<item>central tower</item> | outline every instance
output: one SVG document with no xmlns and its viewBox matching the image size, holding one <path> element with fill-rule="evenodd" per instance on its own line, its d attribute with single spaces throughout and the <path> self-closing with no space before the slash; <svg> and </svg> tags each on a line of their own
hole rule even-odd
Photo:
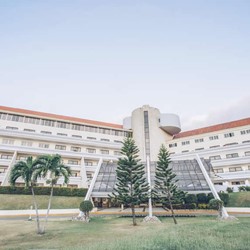
<svg viewBox="0 0 250 250">
<path fill-rule="evenodd" d="M 159 110 L 148 105 L 145 105 L 140 108 L 135 109 L 132 113 L 132 116 L 124 119 L 123 123 L 124 129 L 131 129 L 133 132 L 133 138 L 140 151 L 139 155 L 142 161 L 146 161 L 146 158 L 148 155 L 151 161 L 156 161 L 157 159 L 160 147 L 162 144 L 166 145 L 166 142 L 172 139 L 174 134 L 179 133 L 181 129 L 180 126 L 180 121 L 178 116 L 174 114 L 161 114 Z"/>
</svg>

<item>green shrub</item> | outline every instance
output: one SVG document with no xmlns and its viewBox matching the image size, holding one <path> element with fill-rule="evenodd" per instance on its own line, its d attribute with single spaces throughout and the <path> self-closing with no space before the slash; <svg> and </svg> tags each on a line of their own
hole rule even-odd
<svg viewBox="0 0 250 250">
<path fill-rule="evenodd" d="M 85 197 L 87 190 L 87 189 L 80 188 L 76 188 L 56 187 L 53 192 L 54 196 L 68 196 Z M 0 194 L 14 194 L 19 195 L 17 194 L 31 195 L 31 190 L 32 189 L 23 187 L 7 186 L 0 186 Z M 34 191 L 36 195 L 50 195 L 50 192 L 51 188 L 49 187 L 34 187 Z"/>
<path fill-rule="evenodd" d="M 239 192 L 244 191 L 246 191 L 246 187 L 245 186 L 241 186 L 239 187 L 238 188 Z"/>
<path fill-rule="evenodd" d="M 184 199 L 184 200 L 186 204 L 197 203 L 197 198 L 195 194 L 187 194 Z"/>
<path fill-rule="evenodd" d="M 82 202 L 81 201 L 79 209 L 84 213 L 84 220 L 85 222 L 89 222 L 89 212 L 93 209 L 93 205 L 91 201 L 87 200 L 86 200 Z"/>
<path fill-rule="evenodd" d="M 233 188 L 229 187 L 228 186 L 226 190 L 228 193 L 232 193 L 233 192 Z"/>
<path fill-rule="evenodd" d="M 222 207 L 220 206 L 223 206 L 223 201 L 221 200 L 215 199 L 211 199 L 209 202 L 209 208 L 216 210 L 218 210 Z"/>
<path fill-rule="evenodd" d="M 197 206 L 196 203 L 189 203 L 191 204 L 186 204 L 185 207 L 187 209 L 196 209 Z"/>
<path fill-rule="evenodd" d="M 229 194 L 227 193 L 218 193 L 218 194 L 220 198 L 223 202 L 226 206 L 227 205 L 229 200 Z"/>
<path fill-rule="evenodd" d="M 207 196 L 207 202 L 210 203 L 208 202 L 212 199 L 214 199 L 214 197 L 212 193 L 208 193 Z"/>
<path fill-rule="evenodd" d="M 250 191 L 250 186 L 246 186 L 245 189 L 246 191 Z"/>
<path fill-rule="evenodd" d="M 207 203 L 208 201 L 207 195 L 204 193 L 199 193 L 195 196 L 197 196 L 197 202 L 200 203 Z"/>
<path fill-rule="evenodd" d="M 204 203 L 200 203 L 199 205 L 198 203 L 198 209 L 207 209 L 208 208 L 208 204 Z"/>
</svg>

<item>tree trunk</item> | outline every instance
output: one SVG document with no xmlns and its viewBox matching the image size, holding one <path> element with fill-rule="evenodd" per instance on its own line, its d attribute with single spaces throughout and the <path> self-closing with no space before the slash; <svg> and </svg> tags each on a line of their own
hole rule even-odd
<svg viewBox="0 0 250 250">
<path fill-rule="evenodd" d="M 37 204 L 33 188 L 33 186 L 31 186 L 32 195 L 33 199 L 33 203 L 35 208 L 36 214 L 37 230 L 37 234 L 43 234 L 43 232 L 40 227 L 40 222 L 39 217 Z"/>
<path fill-rule="evenodd" d="M 133 226 L 136 226 L 137 225 L 136 221 L 135 214 L 134 204 L 131 205 L 131 206 L 133 221 Z"/>
<path fill-rule="evenodd" d="M 173 208 L 172 203 L 170 198 L 170 194 L 168 192 L 168 199 L 170 206 L 171 211 L 173 219 L 175 224 L 177 224 L 177 220 L 176 220 Z"/>
<path fill-rule="evenodd" d="M 54 186 L 52 181 L 51 191 L 48 205 L 46 217 L 45 222 L 47 224 L 49 212 L 50 210 L 51 204 L 53 193 L 53 188 Z"/>
</svg>

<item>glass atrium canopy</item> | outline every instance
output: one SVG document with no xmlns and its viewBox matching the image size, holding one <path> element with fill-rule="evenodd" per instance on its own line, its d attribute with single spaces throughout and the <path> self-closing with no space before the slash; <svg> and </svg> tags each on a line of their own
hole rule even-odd
<svg viewBox="0 0 250 250">
<path fill-rule="evenodd" d="M 185 160 L 171 161 L 170 165 L 178 180 L 177 184 L 181 190 L 188 192 L 205 192 L 210 191 L 210 189 L 197 161 L 198 160 L 192 159 L 194 160 Z M 109 197 L 113 190 L 115 186 L 116 182 L 116 173 L 117 163 L 111 162 L 104 162 L 101 166 L 94 185 L 91 195 L 93 197 Z M 156 162 L 150 162 L 151 176 L 151 180 L 153 186 L 154 183 Z M 202 162 L 208 174 L 210 175 L 211 165 L 209 160 L 201 159 Z M 146 166 L 145 168 L 145 174 L 146 172 Z"/>
</svg>

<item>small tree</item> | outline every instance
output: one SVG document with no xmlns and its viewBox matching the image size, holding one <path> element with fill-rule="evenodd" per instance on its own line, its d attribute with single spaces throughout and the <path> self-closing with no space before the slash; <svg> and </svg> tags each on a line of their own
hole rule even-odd
<svg viewBox="0 0 250 250">
<path fill-rule="evenodd" d="M 209 207 L 212 209 L 218 210 L 219 214 L 218 217 L 221 218 L 223 217 L 222 213 L 223 205 L 224 204 L 222 200 L 215 199 L 211 199 L 209 202 Z"/>
<path fill-rule="evenodd" d="M 177 220 L 176 220 L 172 204 L 175 199 L 179 199 L 183 197 L 183 192 L 179 191 L 177 186 L 176 183 L 178 181 L 176 178 L 176 173 L 175 175 L 169 165 L 170 163 L 170 157 L 168 152 L 165 146 L 163 145 L 162 145 L 159 152 L 158 157 L 157 165 L 156 168 L 155 191 L 159 197 L 166 198 L 170 206 L 171 211 L 173 218 L 175 224 L 177 224 Z"/>
<path fill-rule="evenodd" d="M 80 203 L 80 207 L 79 208 L 82 213 L 83 211 L 84 216 L 84 220 L 85 222 L 89 222 L 89 212 L 93 209 L 93 205 L 91 201 L 87 200 L 85 201 L 84 201 Z"/>
<path fill-rule="evenodd" d="M 43 234 L 43 231 L 40 226 L 40 223 L 38 211 L 38 207 L 34 191 L 34 183 L 33 179 L 34 171 L 36 170 L 38 162 L 31 157 L 28 157 L 26 161 L 20 161 L 15 164 L 11 170 L 10 177 L 10 184 L 14 186 L 17 180 L 17 179 L 21 177 L 24 181 L 25 183 L 25 187 L 28 188 L 30 187 L 31 189 L 33 199 L 33 203 L 35 208 L 36 213 L 37 233 L 38 234 Z"/>
<path fill-rule="evenodd" d="M 138 205 L 146 200 L 148 196 L 149 187 L 145 177 L 145 169 L 144 165 L 140 163 L 140 159 L 138 158 L 138 154 L 139 150 L 136 146 L 134 140 L 131 138 L 126 138 L 123 143 L 123 146 L 121 150 L 121 154 L 123 155 L 123 158 L 119 158 L 118 165 L 116 172 L 117 176 L 117 180 L 116 185 L 112 194 L 112 196 L 120 203 L 131 207 L 133 220 L 133 226 L 137 225 L 135 217 L 135 205 Z"/>
<path fill-rule="evenodd" d="M 47 178 L 47 177 L 49 173 L 51 178 L 47 180 L 47 184 L 50 184 L 51 188 L 47 211 L 45 220 L 45 224 L 46 224 L 47 223 L 50 209 L 53 195 L 54 186 L 57 182 L 60 177 L 64 178 L 64 182 L 66 185 L 69 181 L 69 177 L 71 176 L 71 171 L 69 167 L 63 164 L 62 159 L 60 155 L 56 154 L 57 155 L 43 155 L 37 158 L 37 166 L 33 176 L 34 181 L 37 181 L 38 178 Z M 44 226 L 43 230 L 45 231 L 45 225 Z"/>
</svg>

